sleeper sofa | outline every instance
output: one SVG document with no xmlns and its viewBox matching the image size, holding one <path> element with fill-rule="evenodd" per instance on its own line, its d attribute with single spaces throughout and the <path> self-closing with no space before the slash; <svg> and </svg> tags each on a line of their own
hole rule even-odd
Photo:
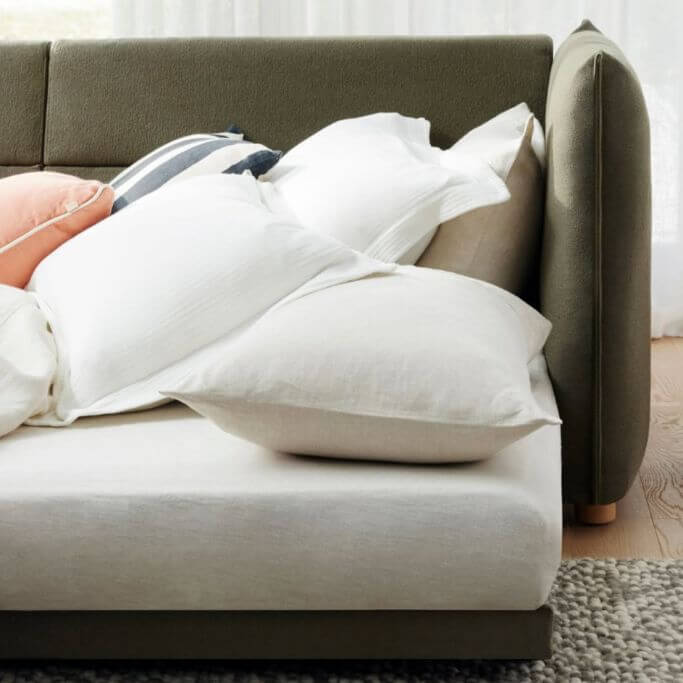
<svg viewBox="0 0 683 683">
<path fill-rule="evenodd" d="M 254 139 L 283 151 L 332 120 L 379 111 L 395 111 L 431 119 L 433 143 L 444 147 L 497 113 L 524 100 L 546 128 L 548 158 L 545 225 L 535 287 L 528 297 L 554 325 L 543 360 L 531 367 L 534 393 L 544 409 L 558 410 L 564 425 L 545 427 L 483 463 L 433 466 L 323 460 L 271 452 L 228 435 L 178 403 L 138 413 L 82 419 L 67 429 L 23 427 L 0 441 L 0 658 L 547 658 L 553 615 L 546 602 L 561 557 L 562 501 L 576 504 L 589 520 L 609 519 L 612 504 L 626 493 L 639 468 L 648 434 L 649 386 L 650 183 L 648 118 L 638 80 L 617 47 L 586 22 L 554 53 L 546 36 L 354 39 L 177 39 L 0 43 L 0 176 L 48 168 L 106 181 L 154 147 L 188 132 L 224 130 L 231 121 L 243 126 Z"/>
</svg>

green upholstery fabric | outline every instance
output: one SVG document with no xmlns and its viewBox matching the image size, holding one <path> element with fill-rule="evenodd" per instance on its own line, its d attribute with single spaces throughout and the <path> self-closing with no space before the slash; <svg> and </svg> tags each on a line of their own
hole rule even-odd
<svg viewBox="0 0 683 683">
<path fill-rule="evenodd" d="M 109 182 L 117 175 L 127 167 L 125 166 L 46 166 L 44 170 L 49 171 L 63 173 L 77 176 L 84 179 L 93 179 L 105 182 Z"/>
<path fill-rule="evenodd" d="M 101 167 L 93 166 L 50 166 L 44 167 L 38 164 L 33 166 L 0 166 L 0 178 L 20 173 L 33 172 L 43 170 L 68 174 L 77 176 L 86 179 L 93 179 L 108 182 L 112 179 L 119 173 L 127 167 L 123 166 L 105 166 Z"/>
<path fill-rule="evenodd" d="M 563 423 L 564 498 L 573 502 L 609 503 L 623 496 L 635 476 L 642 459 L 649 429 L 650 371 L 650 156 L 648 115 L 638 79 L 618 47 L 586 22 L 558 49 L 552 69 L 546 113 L 548 152 L 547 198 L 540 280 L 541 310 L 555 325 L 545 351 Z"/>
<path fill-rule="evenodd" d="M 434 144 L 449 145 L 474 126 L 520 101 L 526 101 L 534 113 L 542 119 L 552 54 L 549 38 L 538 37 L 427 39 L 183 39 L 58 42 L 52 46 L 44 164 L 53 165 L 126 166 L 164 142 L 187 133 L 223 130 L 232 122 L 244 127 L 250 138 L 284 151 L 322 126 L 340 118 L 381 111 L 395 111 L 431 119 Z"/>
<path fill-rule="evenodd" d="M 39 165 L 35 165 L 33 166 L 0 166 L 0 179 L 6 177 L 17 174 L 22 173 L 39 171 L 43 168 Z"/>
<path fill-rule="evenodd" d="M 0 165 L 14 166 L 39 164 L 42 158 L 43 130 L 48 53 L 49 43 L 8 42 L 0 41 L 0 131 Z"/>
<path fill-rule="evenodd" d="M 431 611 L 409 610 L 381 611 L 247 611 L 235 612 L 213 611 L 145 611 L 17 612 L 0 610 L 0 659 L 386 659 L 440 659 L 463 658 L 502 659 L 542 659 L 550 656 L 553 614 L 547 605 L 533 611 Z"/>
</svg>

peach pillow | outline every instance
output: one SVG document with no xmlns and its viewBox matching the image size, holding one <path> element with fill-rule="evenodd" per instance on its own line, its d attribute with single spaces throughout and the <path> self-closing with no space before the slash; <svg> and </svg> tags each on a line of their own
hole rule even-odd
<svg viewBox="0 0 683 683">
<path fill-rule="evenodd" d="M 0 283 L 22 288 L 26 285 L 39 262 L 68 239 L 111 214 L 114 195 L 112 188 L 98 181 L 82 179 L 65 174 L 50 172 L 33 172 L 13 176 L 0 180 Z"/>
</svg>

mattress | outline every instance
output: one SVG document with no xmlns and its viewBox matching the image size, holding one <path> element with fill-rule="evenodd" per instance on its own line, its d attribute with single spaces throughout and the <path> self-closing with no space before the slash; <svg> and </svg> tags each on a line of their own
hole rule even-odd
<svg viewBox="0 0 683 683">
<path fill-rule="evenodd" d="M 275 610 L 452 609 L 531 610 L 545 602 L 559 564 L 561 539 L 560 432 L 557 426 L 544 427 L 483 463 L 423 466 L 319 459 L 273 452 L 230 436 L 181 405 L 173 404 L 152 410 L 123 415 L 81 419 L 69 428 L 23 427 L 0 441 L 0 609 L 23 610 L 143 609 L 188 610 Z M 533 391 L 544 409 L 557 410 L 542 357 L 532 366 Z"/>
</svg>

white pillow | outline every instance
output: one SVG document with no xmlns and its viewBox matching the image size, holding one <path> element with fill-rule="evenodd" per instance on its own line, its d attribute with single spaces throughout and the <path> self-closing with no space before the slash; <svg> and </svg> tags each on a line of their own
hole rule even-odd
<svg viewBox="0 0 683 683">
<path fill-rule="evenodd" d="M 0 436 L 13 431 L 28 418 L 48 409 L 50 388 L 56 368 L 56 352 L 53 338 L 44 315 L 40 310 L 33 295 L 21 289 L 0 284 Z"/>
<path fill-rule="evenodd" d="M 441 164 L 457 168 L 463 155 L 474 157 L 487 163 L 501 179 L 505 180 L 508 176 L 511 167 L 518 155 L 530 119 L 533 119 L 533 130 L 531 140 L 531 145 L 542 167 L 545 168 L 545 141 L 542 127 L 529 109 L 527 103 L 521 103 L 492 118 L 469 132 L 441 154 Z"/>
<path fill-rule="evenodd" d="M 551 324 L 514 295 L 480 281 L 441 271 L 404 266 L 389 274 L 331 287 L 275 307 L 201 369 L 198 364 L 182 382 L 167 385 L 167 395 L 181 400 L 229 432 L 272 449 L 312 455 L 428 463 L 478 460 L 490 457 L 510 443 L 547 424 L 558 424 L 557 417 L 539 408 L 532 395 L 527 363 L 541 351 Z"/>
<path fill-rule="evenodd" d="M 327 237 L 286 222 L 270 213 L 261 202 L 259 182 L 247 175 L 218 174 L 196 177 L 165 186 L 74 238 L 40 262 L 29 284 L 46 312 L 55 335 L 59 360 L 53 411 L 33 423 L 57 424 L 71 421 L 79 416 L 123 411 L 160 402 L 158 390 L 185 372 L 208 345 L 222 343 L 225 337 L 288 295 L 298 295 L 341 281 L 390 268 L 358 254 Z"/>
<path fill-rule="evenodd" d="M 509 198 L 505 184 L 487 164 L 465 155 L 459 155 L 458 162 L 445 167 L 440 164 L 438 150 L 429 146 L 429 121 L 388 112 L 335 122 L 305 140 L 288 152 L 272 170 L 261 178 L 273 183 L 283 202 L 298 220 L 308 227 L 325 233 L 354 248 L 376 258 L 391 262 L 397 261 L 417 243 L 444 221 L 481 206 L 502 202 Z"/>
<path fill-rule="evenodd" d="M 543 169 L 545 165 L 545 146 L 543 129 L 525 103 L 521 103 L 496 116 L 470 131 L 447 150 L 434 149 L 440 164 L 447 168 L 457 169 L 463 165 L 463 158 L 473 158 L 487 165 L 502 181 L 507 182 L 511 168 L 518 156 L 525 140 L 525 133 L 532 118 L 531 146 Z M 518 217 L 514 209 L 520 201 L 513 188 L 512 202 L 506 203 L 511 215 L 506 217 L 504 206 L 501 214 L 495 214 L 493 219 L 496 230 L 503 235 L 507 228 L 512 235 L 513 245 L 505 244 L 499 245 L 502 252 L 514 252 L 518 242 L 528 245 L 526 236 L 537 229 L 536 225 L 523 225 L 520 230 L 514 221 Z M 410 264 L 417 263 L 433 239 L 439 226 L 435 227 L 398 260 L 399 263 Z M 458 266 L 473 259 L 472 248 L 477 256 L 484 258 L 487 254 L 478 249 L 480 241 L 474 241 L 478 231 L 473 230 L 472 244 L 463 243 Z M 472 216 L 454 217 L 457 222 L 451 221 L 447 227 L 452 237 L 459 233 L 460 221 L 477 221 L 482 217 L 480 213 Z M 485 240 L 487 228 L 486 222 L 480 219 L 481 238 Z M 448 267 L 426 263 L 428 267 L 440 267 L 457 272 L 464 272 L 458 267 Z M 533 195 L 535 187 L 534 178 L 528 178 L 530 185 L 524 188 Z M 512 217 L 514 224 L 508 225 L 500 220 L 501 216 L 505 218 Z M 433 250 L 429 260 L 439 262 L 444 258 L 438 258 Z M 444 251 L 447 245 L 440 243 L 440 248 Z M 514 253 L 509 258 L 515 259 L 518 255 Z"/>
</svg>

